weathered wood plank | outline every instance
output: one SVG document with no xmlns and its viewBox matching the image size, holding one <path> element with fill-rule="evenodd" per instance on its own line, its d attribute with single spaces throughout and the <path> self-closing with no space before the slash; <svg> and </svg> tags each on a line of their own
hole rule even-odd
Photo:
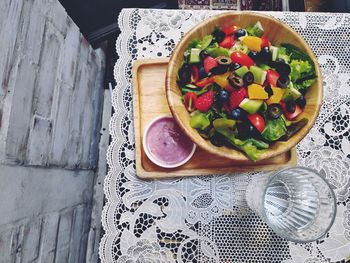
<svg viewBox="0 0 350 263">
<path fill-rule="evenodd" d="M 20 18 L 22 7 L 24 2 L 21 0 L 4 0 L 1 2 L 0 17 L 0 62 L 1 60 L 0 67 L 0 158 L 4 159 L 5 153 L 5 139 L 7 132 L 9 120 L 9 102 L 7 104 L 7 108 L 6 110 L 5 99 L 9 101 L 11 96 L 12 98 L 12 93 L 8 94 L 9 90 L 8 86 L 10 81 L 11 71 L 14 62 L 14 53 L 16 42 L 17 34 L 8 34 L 8 32 L 18 32 L 20 22 Z"/>
<path fill-rule="evenodd" d="M 80 37 L 80 33 L 70 24 L 61 54 L 60 63 L 60 72 L 58 75 L 59 83 L 56 89 L 52 111 L 52 117 L 54 121 L 53 128 L 52 143 L 50 153 L 50 164 L 62 167 L 66 166 L 67 162 L 67 155 L 68 141 L 70 130 L 69 122 L 67 118 L 71 109 L 71 99 L 73 92 L 77 65 L 79 61 Z"/>
<path fill-rule="evenodd" d="M 6 112 L 5 121 L 7 126 L 6 129 L 5 151 L 4 155 L 10 162 L 23 163 L 25 156 L 30 123 L 32 114 L 31 115 L 32 100 L 38 68 L 40 53 L 40 48 L 37 47 L 41 45 L 44 29 L 44 19 L 38 16 L 38 19 L 29 19 L 39 10 L 34 6 L 32 1 L 24 1 L 20 19 L 16 36 L 16 40 L 15 51 L 12 55 L 11 67 L 6 75 L 8 80 L 7 86 L 11 89 L 11 101 L 5 101 L 8 108 L 4 113 Z"/>
<path fill-rule="evenodd" d="M 24 235 L 22 247 L 21 256 L 26 262 L 32 262 L 38 258 L 39 256 L 40 241 L 42 230 L 42 220 L 41 218 L 37 218 L 37 219 L 25 225 L 24 230 Z"/>
<path fill-rule="evenodd" d="M 29 124 L 32 118 L 32 100 L 31 100 L 34 90 L 37 68 L 27 60 L 22 60 L 18 66 L 17 76 L 14 87 L 12 106 L 9 119 L 10 119 L 6 140 L 6 149 L 5 147 L 6 158 L 9 162 L 16 163 L 23 163 L 25 156 L 29 131 Z"/>
<path fill-rule="evenodd" d="M 87 65 L 89 49 L 85 48 L 81 48 L 79 54 L 79 65 L 78 63 L 77 68 L 74 91 L 71 102 L 71 109 L 70 114 L 68 119 L 69 123 L 70 131 L 68 142 L 67 155 L 68 158 L 67 167 L 71 169 L 75 169 L 81 167 L 80 162 L 82 158 L 81 135 L 82 128 L 83 122 L 83 116 L 85 113 L 85 95 L 89 81 L 91 69 Z M 83 38 L 81 35 L 80 40 L 81 44 Z"/>
<path fill-rule="evenodd" d="M 98 135 L 101 101 L 103 91 L 96 87 L 96 79 L 102 83 L 103 57 L 94 51 L 65 12 L 58 1 L 46 0 L 37 1 L 5 0 L 0 9 L 0 37 L 5 40 L 0 42 L 0 59 L 6 63 L 0 63 L 0 162 L 36 165 L 52 165 L 74 169 L 78 168 L 87 169 L 95 168 L 97 159 Z M 34 114 L 53 121 L 53 137 L 47 137 L 47 144 L 51 144 L 48 149 L 45 144 L 38 145 L 36 149 L 29 150 L 35 140 L 39 138 L 41 134 L 38 130 L 31 130 Z M 76 69 L 80 72 L 79 76 L 75 73 Z M 42 132 L 47 136 L 47 129 Z M 46 155 L 50 158 L 40 158 Z M 17 32 L 9 35 L 8 32 Z"/>
<path fill-rule="evenodd" d="M 95 83 L 98 69 L 97 70 L 96 60 L 94 56 L 91 51 L 89 53 L 86 69 L 89 68 L 94 69 L 89 72 L 90 77 L 88 79 L 86 83 L 85 89 L 86 89 L 84 96 L 85 97 L 84 102 L 84 110 L 82 116 L 82 124 L 81 129 L 80 144 L 82 149 L 82 153 L 80 163 L 82 167 L 90 169 L 92 166 L 90 158 L 90 152 L 93 139 L 94 121 L 93 117 L 94 113 L 94 110 L 98 111 L 98 109 L 94 109 L 95 103 L 98 97 L 94 96 L 96 91 Z M 98 89 L 97 92 L 101 92 Z"/>
<path fill-rule="evenodd" d="M 85 205 L 81 205 L 77 207 L 76 208 L 74 212 L 74 218 L 71 237 L 70 244 L 69 263 L 73 263 L 80 262 L 79 260 L 79 256 L 81 240 L 83 232 L 83 228 L 84 218 L 86 206 Z"/>
<path fill-rule="evenodd" d="M 60 215 L 60 216 L 57 241 L 56 248 L 55 262 L 58 263 L 62 262 L 63 263 L 67 263 L 69 259 L 69 252 L 70 246 L 71 232 L 73 217 L 73 210 L 69 210 L 64 213 Z"/>
<path fill-rule="evenodd" d="M 36 165 L 47 166 L 48 164 L 48 155 L 52 131 L 52 124 L 51 119 L 44 118 L 34 114 L 33 119 L 32 126 L 30 130 L 30 134 L 29 139 L 27 150 L 27 159 L 26 164 L 32 165 Z"/>
<path fill-rule="evenodd" d="M 40 61 L 40 73 L 38 76 L 34 94 L 33 105 L 33 112 L 45 118 L 49 118 L 51 115 L 51 111 L 54 89 L 55 91 L 57 81 L 58 63 L 60 55 L 61 48 L 63 44 L 63 36 L 59 34 L 53 26 L 51 22 L 47 22 L 46 25 L 45 36 L 43 46 L 41 50 Z"/>
<path fill-rule="evenodd" d="M 84 211 L 83 222 L 83 229 L 82 236 L 80 244 L 79 253 L 79 261 L 77 262 L 86 262 L 86 251 L 88 236 L 90 227 L 91 219 L 91 207 L 89 206 L 88 205 Z"/>
<path fill-rule="evenodd" d="M 16 43 L 17 34 L 9 34 L 9 32 L 17 32 L 20 25 L 21 15 L 22 8 L 24 3 L 22 0 L 12 0 L 10 3 L 9 0 L 2 1 L 3 8 L 0 9 L 0 26 L 0 56 L 1 60 L 0 67 L 0 106 L 7 92 L 7 88 L 9 80 L 9 75 L 13 59 L 13 55 Z"/>
<path fill-rule="evenodd" d="M 43 219 L 42 234 L 41 239 L 40 254 L 39 258 L 41 263 L 53 263 L 55 258 L 56 250 L 56 244 L 59 222 L 59 214 L 57 213 L 53 213 L 48 215 Z"/>
<path fill-rule="evenodd" d="M 1 232 L 0 233 L 0 255 L 1 255 L 0 259 L 0 263 L 4 263 L 13 262 L 12 257 L 11 253 L 12 255 L 13 232 L 12 229 L 7 229 Z"/>
</svg>

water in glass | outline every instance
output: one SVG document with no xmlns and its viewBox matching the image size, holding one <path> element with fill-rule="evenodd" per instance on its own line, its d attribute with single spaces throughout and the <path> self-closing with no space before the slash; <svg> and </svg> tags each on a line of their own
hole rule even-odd
<svg viewBox="0 0 350 263">
<path fill-rule="evenodd" d="M 258 213 L 277 234 L 292 241 L 299 242 L 309 242 L 320 238 L 328 231 L 334 220 L 336 207 L 336 202 L 334 194 L 327 182 L 314 171 L 306 168 L 298 167 L 283 170 L 271 176 L 262 176 L 258 178 L 254 178 L 247 190 L 247 201 L 249 206 Z"/>
</svg>

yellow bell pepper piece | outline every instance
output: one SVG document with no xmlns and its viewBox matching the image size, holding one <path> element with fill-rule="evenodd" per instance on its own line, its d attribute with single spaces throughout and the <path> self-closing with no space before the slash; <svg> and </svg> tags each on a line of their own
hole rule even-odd
<svg viewBox="0 0 350 263">
<path fill-rule="evenodd" d="M 285 90 L 285 89 L 275 87 L 271 87 L 273 92 L 273 95 L 265 102 L 269 105 L 275 103 L 279 103 L 281 100 L 284 94 Z"/>
<path fill-rule="evenodd" d="M 243 38 L 242 39 L 243 44 L 247 46 L 249 49 L 254 51 L 259 52 L 261 51 L 261 45 L 262 41 L 261 38 L 253 36 L 247 36 Z"/>
<path fill-rule="evenodd" d="M 248 93 L 249 99 L 268 99 L 268 94 L 264 89 L 264 87 L 258 84 L 254 83 L 248 86 Z"/>
<path fill-rule="evenodd" d="M 224 89 L 229 85 L 228 78 L 230 74 L 230 72 L 225 73 L 220 75 L 217 75 L 213 76 L 213 81 L 222 88 Z"/>
</svg>

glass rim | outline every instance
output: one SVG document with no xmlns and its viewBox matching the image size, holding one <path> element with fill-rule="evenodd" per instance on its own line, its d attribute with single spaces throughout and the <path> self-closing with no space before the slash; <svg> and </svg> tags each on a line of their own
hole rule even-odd
<svg viewBox="0 0 350 263">
<path fill-rule="evenodd" d="M 296 166 L 294 167 L 290 167 L 282 169 L 272 175 L 268 180 L 266 184 L 266 186 L 263 193 L 263 203 L 265 202 L 266 194 L 268 186 L 274 178 L 283 172 L 295 169 L 297 168 L 306 170 L 315 174 L 329 187 L 333 200 L 333 208 L 334 206 L 332 218 L 329 224 L 323 233 L 319 236 L 315 238 L 306 240 L 298 240 L 298 239 L 282 237 L 283 238 L 292 242 L 299 243 L 309 243 L 317 240 L 323 237 L 330 229 L 333 225 L 336 217 L 337 209 L 337 203 L 335 194 L 330 184 L 315 170 L 307 167 L 300 166 Z M 271 229 L 274 230 L 274 228 L 272 224 L 270 224 L 269 220 L 265 220 L 264 220 Z M 264 208 L 262 211 L 263 217 L 266 219 L 267 215 Z"/>
</svg>

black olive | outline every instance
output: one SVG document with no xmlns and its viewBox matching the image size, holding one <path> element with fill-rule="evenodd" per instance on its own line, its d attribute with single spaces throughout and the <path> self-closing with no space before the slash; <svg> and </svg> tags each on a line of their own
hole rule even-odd
<svg viewBox="0 0 350 263">
<path fill-rule="evenodd" d="M 234 71 L 241 67 L 241 65 L 237 63 L 232 63 L 231 65 L 230 63 L 229 70 Z"/>
<path fill-rule="evenodd" d="M 237 109 L 232 110 L 231 115 L 231 119 L 236 120 L 241 120 L 245 119 L 247 114 L 246 113 L 245 111 L 239 108 L 235 108 Z"/>
<path fill-rule="evenodd" d="M 260 54 L 258 52 L 254 51 L 250 51 L 248 54 L 248 56 L 254 60 L 256 62 L 260 60 Z"/>
<path fill-rule="evenodd" d="M 252 72 L 248 71 L 250 72 L 245 73 L 243 77 L 243 79 L 245 86 L 251 85 L 254 81 L 254 74 L 253 76 Z"/>
<path fill-rule="evenodd" d="M 182 85 L 184 85 L 190 83 L 191 79 L 192 72 L 191 71 L 191 66 L 188 64 L 183 64 L 183 65 L 180 69 L 178 73 L 179 77 L 179 80 Z"/>
<path fill-rule="evenodd" d="M 304 118 L 297 122 L 293 122 L 290 126 L 287 127 L 287 131 L 285 135 L 278 140 L 284 141 L 286 141 L 288 140 L 301 129 L 308 123 L 308 119 L 306 118 Z"/>
<path fill-rule="evenodd" d="M 306 104 L 306 100 L 304 96 L 303 95 L 296 100 L 297 105 L 298 105 L 302 108 L 304 108 Z"/>
<path fill-rule="evenodd" d="M 265 46 L 267 47 L 263 47 L 260 52 L 259 55 L 261 61 L 267 64 L 272 60 L 272 55 L 270 51 L 269 47 Z"/>
<path fill-rule="evenodd" d="M 211 69 L 208 75 L 208 76 L 222 74 L 227 72 L 228 68 L 227 66 L 219 65 L 216 67 Z"/>
<path fill-rule="evenodd" d="M 242 78 L 237 74 L 233 72 L 233 74 L 232 72 L 228 78 L 228 82 L 229 80 L 230 85 L 236 88 L 240 88 L 244 86 L 244 82 Z"/>
<path fill-rule="evenodd" d="M 275 103 L 273 104 L 268 105 L 267 110 L 268 117 L 271 119 L 275 119 L 279 118 L 282 114 L 282 109 L 280 105 L 281 104 Z"/>
<path fill-rule="evenodd" d="M 275 67 L 277 72 L 282 76 L 288 76 L 290 74 L 291 70 L 290 66 L 286 63 L 283 61 L 279 61 L 281 62 L 275 62 Z"/>
<path fill-rule="evenodd" d="M 288 76 L 282 77 L 284 76 L 280 76 L 280 77 L 277 81 L 277 86 L 281 88 L 285 88 L 289 85 L 290 81 L 289 77 Z"/>
<path fill-rule="evenodd" d="M 225 33 L 218 28 L 217 28 L 213 31 L 212 35 L 215 39 L 218 42 L 222 42 L 226 35 Z"/>
<path fill-rule="evenodd" d="M 224 136 L 216 132 L 210 137 L 210 142 L 214 145 L 218 147 L 222 147 L 225 143 L 225 139 Z"/>
<path fill-rule="evenodd" d="M 235 36 L 237 38 L 244 36 L 248 35 L 247 34 L 247 31 L 244 29 L 240 29 L 236 31 Z"/>
<path fill-rule="evenodd" d="M 217 61 L 219 65 L 223 65 L 228 66 L 230 65 L 232 61 L 231 62 L 231 58 L 224 56 L 220 56 L 216 58 L 216 62 Z"/>
<path fill-rule="evenodd" d="M 200 57 L 202 61 L 203 60 L 207 57 L 209 56 L 209 54 L 206 50 L 202 50 L 200 53 Z"/>
<path fill-rule="evenodd" d="M 269 97 L 271 97 L 273 95 L 273 91 L 270 85 L 268 85 L 264 87 L 265 92 L 267 92 Z"/>
<path fill-rule="evenodd" d="M 286 110 L 290 113 L 294 113 L 296 109 L 296 102 L 292 100 L 288 101 L 286 103 Z"/>
</svg>

